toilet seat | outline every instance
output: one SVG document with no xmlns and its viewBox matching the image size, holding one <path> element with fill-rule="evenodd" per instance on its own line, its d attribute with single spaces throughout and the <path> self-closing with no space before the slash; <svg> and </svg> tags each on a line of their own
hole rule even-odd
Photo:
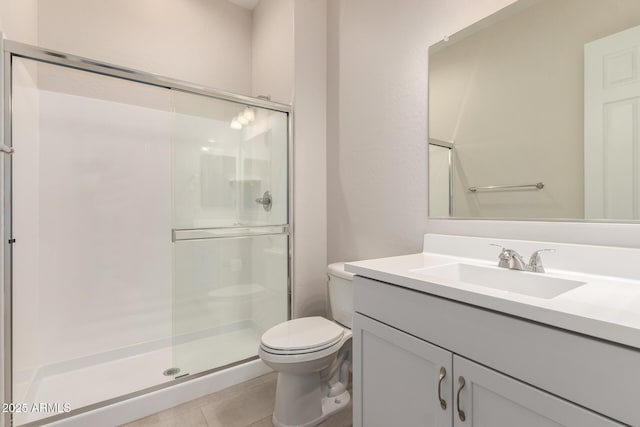
<svg viewBox="0 0 640 427">
<path fill-rule="evenodd" d="M 324 346 L 314 347 L 308 349 L 296 350 L 288 350 L 274 349 L 263 344 L 261 344 L 261 348 L 265 351 L 272 354 L 281 355 L 300 355 L 319 352 L 335 345 L 341 341 L 339 340 L 335 342 Z"/>
<path fill-rule="evenodd" d="M 314 363 L 318 362 L 328 357 L 333 359 L 343 346 L 345 342 L 351 339 L 353 335 L 351 330 L 345 329 L 342 337 L 336 342 L 330 345 L 296 352 L 289 351 L 275 350 L 268 347 L 261 343 L 259 347 L 259 355 L 262 360 L 266 362 L 287 365 L 301 365 L 307 363 Z"/>
<path fill-rule="evenodd" d="M 315 316 L 296 319 L 284 322 L 272 328 L 263 334 L 261 342 L 261 346 L 263 350 L 269 353 L 281 355 L 289 355 L 304 354 L 318 352 L 331 347 L 341 342 L 345 334 L 345 329 L 337 324 L 322 317 Z"/>
</svg>

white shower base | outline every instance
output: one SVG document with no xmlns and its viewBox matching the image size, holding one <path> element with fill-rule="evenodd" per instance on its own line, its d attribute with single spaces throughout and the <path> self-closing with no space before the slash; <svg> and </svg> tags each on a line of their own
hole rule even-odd
<svg viewBox="0 0 640 427">
<path fill-rule="evenodd" d="M 181 343 L 171 347 L 171 339 L 142 345 L 124 351 L 110 352 L 116 355 L 103 354 L 77 360 L 42 367 L 33 380 L 22 402 L 53 403 L 68 403 L 73 410 L 135 392 L 173 380 L 173 377 L 164 376 L 162 371 L 172 367 L 181 368 L 180 375 L 197 373 L 233 363 L 257 355 L 258 346 L 261 332 L 247 323 L 241 323 L 243 327 L 227 330 L 223 333 L 208 334 L 203 337 L 201 332 L 197 339 L 180 339 Z M 20 425 L 54 415 L 50 413 L 14 414 L 14 425 Z"/>
</svg>

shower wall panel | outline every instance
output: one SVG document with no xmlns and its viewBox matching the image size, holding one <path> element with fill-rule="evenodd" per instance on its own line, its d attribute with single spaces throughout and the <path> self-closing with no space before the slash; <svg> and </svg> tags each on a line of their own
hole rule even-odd
<svg viewBox="0 0 640 427">
<path fill-rule="evenodd" d="M 49 361 L 66 360 L 166 337 L 170 323 L 171 253 L 169 234 L 170 224 L 170 116 L 167 112 L 102 100 L 46 91 L 42 91 L 40 97 L 41 108 L 40 181 L 40 210 L 47 213 L 40 218 L 40 268 L 41 297 L 48 303 L 40 308 L 44 320 L 43 349 Z"/>
<path fill-rule="evenodd" d="M 17 153 L 13 157 L 14 278 L 13 283 L 14 341 L 13 345 L 14 401 L 34 401 L 66 395 L 53 384 L 62 374 L 128 357 L 170 345 L 172 281 L 171 222 L 171 101 L 169 91 L 14 58 L 13 144 Z M 141 381 L 131 380 L 129 392 L 171 379 L 162 375 L 162 369 L 171 366 L 171 353 L 167 350 L 157 369 L 157 377 Z M 88 394 L 74 393 L 69 399 L 75 408 L 95 401 L 83 401 Z M 123 394 L 105 385 L 103 399 Z M 16 416 L 16 423 L 31 421 L 27 416 Z"/>
</svg>

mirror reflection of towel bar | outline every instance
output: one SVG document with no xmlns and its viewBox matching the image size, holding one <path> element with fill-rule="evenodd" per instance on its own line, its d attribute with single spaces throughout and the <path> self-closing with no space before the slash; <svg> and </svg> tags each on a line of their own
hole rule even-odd
<svg viewBox="0 0 640 427">
<path fill-rule="evenodd" d="M 470 187 L 467 189 L 471 192 L 476 192 L 480 190 L 497 190 L 506 189 L 529 188 L 535 188 L 539 190 L 544 188 L 544 182 L 539 182 L 534 184 L 514 185 L 500 185 L 490 186 Z"/>
</svg>

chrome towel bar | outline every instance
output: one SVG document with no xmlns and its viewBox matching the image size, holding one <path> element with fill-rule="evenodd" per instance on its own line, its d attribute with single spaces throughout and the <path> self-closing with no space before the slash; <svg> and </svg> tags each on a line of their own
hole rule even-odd
<svg viewBox="0 0 640 427">
<path fill-rule="evenodd" d="M 539 190 L 544 188 L 544 182 L 539 182 L 534 184 L 514 185 L 498 185 L 490 186 L 470 187 L 467 189 L 471 192 L 476 192 L 480 190 L 496 190 L 507 189 L 530 188 L 535 188 Z"/>
</svg>

